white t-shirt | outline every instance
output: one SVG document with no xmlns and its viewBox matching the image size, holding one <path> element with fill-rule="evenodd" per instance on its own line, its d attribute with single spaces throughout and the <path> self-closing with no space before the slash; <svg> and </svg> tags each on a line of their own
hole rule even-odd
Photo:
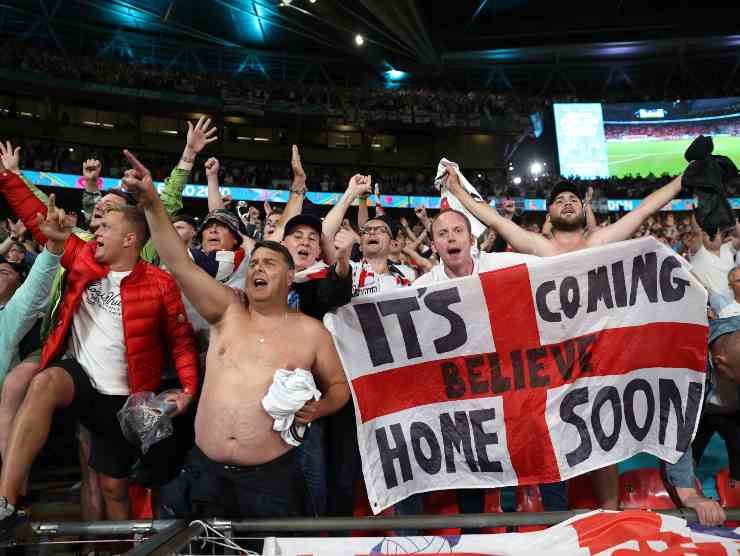
<svg viewBox="0 0 740 556">
<path fill-rule="evenodd" d="M 83 294 L 80 305 L 73 318 L 68 350 L 74 357 L 89 376 L 92 386 L 100 392 L 109 395 L 129 395 L 128 369 L 121 308 L 120 285 L 122 280 L 130 271 L 116 272 L 110 271 L 107 276 L 88 285 Z"/>
<path fill-rule="evenodd" d="M 710 252 L 702 245 L 697 252 L 690 257 L 690 261 L 693 272 L 706 288 L 712 293 L 718 294 L 732 299 L 734 296 L 728 285 L 728 274 L 730 270 L 736 266 L 735 259 L 736 252 L 731 243 L 725 243 L 721 246 L 719 257 Z"/>
<path fill-rule="evenodd" d="M 537 256 L 512 252 L 488 253 L 484 252 L 473 258 L 474 266 L 472 274 L 476 274 L 522 264 L 529 263 L 541 260 Z M 431 271 L 418 278 L 413 285 L 424 285 L 453 279 L 453 277 L 447 275 L 444 269 L 444 265 L 441 261 L 439 264 L 435 265 Z"/>
<path fill-rule="evenodd" d="M 384 291 L 410 285 L 410 282 L 403 276 L 398 276 L 390 272 L 383 274 L 377 274 L 367 260 L 364 259 L 360 262 L 350 261 L 353 285 L 352 288 L 352 297 L 358 297 L 375 294 Z"/>
</svg>

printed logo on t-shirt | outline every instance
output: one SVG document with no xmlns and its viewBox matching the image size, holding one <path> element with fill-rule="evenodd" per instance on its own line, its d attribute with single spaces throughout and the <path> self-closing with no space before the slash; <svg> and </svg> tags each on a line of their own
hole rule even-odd
<svg viewBox="0 0 740 556">
<path fill-rule="evenodd" d="M 101 280 L 97 280 L 89 285 L 86 290 L 86 298 L 88 303 L 92 305 L 100 308 L 113 315 L 121 316 L 121 305 L 120 292 L 107 292 L 103 290 Z"/>
</svg>

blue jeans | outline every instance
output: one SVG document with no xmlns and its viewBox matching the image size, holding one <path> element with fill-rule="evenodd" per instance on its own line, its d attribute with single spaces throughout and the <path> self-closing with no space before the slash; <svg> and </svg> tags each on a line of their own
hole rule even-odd
<svg viewBox="0 0 740 556">
<path fill-rule="evenodd" d="M 322 516 L 326 514 L 327 501 L 326 461 L 323 438 L 324 438 L 323 421 L 316 421 L 308 428 L 303 442 L 297 449 L 298 462 L 304 476 L 308 492 L 307 509 L 307 514 L 313 516 Z"/>
</svg>

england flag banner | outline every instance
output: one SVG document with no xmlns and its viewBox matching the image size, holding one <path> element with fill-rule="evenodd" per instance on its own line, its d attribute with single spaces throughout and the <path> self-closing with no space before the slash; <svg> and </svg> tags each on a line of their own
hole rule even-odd
<svg viewBox="0 0 740 556">
<path fill-rule="evenodd" d="M 688 449 L 695 433 L 704 393 L 708 332 L 706 312 L 707 293 L 680 256 L 651 237 L 608 245 L 422 287 L 404 288 L 357 299 L 325 317 L 325 324 L 332 334 L 350 384 L 356 412 L 358 439 L 367 493 L 375 514 L 414 493 L 457 488 L 484 488 L 558 482 L 626 459 L 645 451 L 673 464 Z"/>
</svg>

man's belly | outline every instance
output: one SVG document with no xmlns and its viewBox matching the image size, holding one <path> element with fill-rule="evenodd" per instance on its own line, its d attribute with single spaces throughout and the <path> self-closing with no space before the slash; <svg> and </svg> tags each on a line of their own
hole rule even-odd
<svg viewBox="0 0 740 556">
<path fill-rule="evenodd" d="M 291 448 L 272 428 L 274 422 L 261 407 L 261 396 L 257 399 L 237 399 L 227 401 L 204 392 L 199 404 L 195 427 L 197 445 L 211 460 L 228 464 L 241 465 L 254 465 L 268 462 L 288 452 Z"/>
</svg>

